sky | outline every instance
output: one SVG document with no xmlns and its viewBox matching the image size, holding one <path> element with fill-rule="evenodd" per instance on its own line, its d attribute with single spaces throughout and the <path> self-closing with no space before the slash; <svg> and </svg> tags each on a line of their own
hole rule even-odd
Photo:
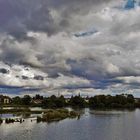
<svg viewBox="0 0 140 140">
<path fill-rule="evenodd" d="M 0 0 L 0 93 L 11 96 L 29 94 L 33 95 L 39 93 L 45 96 L 47 96 L 58 93 L 67 96 L 80 93 L 86 96 L 93 96 L 96 94 L 112 94 L 131 93 L 139 97 L 140 87 L 140 5 L 140 1 L 133 2 L 133 0 L 79 0 L 10 0 Z"/>
</svg>

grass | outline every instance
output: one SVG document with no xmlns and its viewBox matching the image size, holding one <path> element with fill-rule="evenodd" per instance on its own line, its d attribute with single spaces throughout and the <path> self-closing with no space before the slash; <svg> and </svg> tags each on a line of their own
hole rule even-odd
<svg viewBox="0 0 140 140">
<path fill-rule="evenodd" d="M 45 113 L 41 116 L 43 117 L 37 117 L 37 122 L 43 121 L 44 122 L 58 121 L 61 120 L 68 118 L 74 118 L 79 117 L 79 114 L 77 112 L 73 111 L 69 111 L 66 109 L 48 109 L 41 111 L 43 110 L 37 110 L 33 111 L 28 108 L 16 108 L 14 109 L 0 109 L 0 114 L 11 114 L 20 115 L 24 115 L 26 117 L 27 115 L 27 117 L 31 115 L 32 114 L 40 114 Z M 7 120 L 7 122 L 12 122 L 12 120 Z M 2 122 L 1 119 L 0 122 Z"/>
<path fill-rule="evenodd" d="M 58 121 L 68 118 L 75 118 L 79 116 L 79 114 L 73 111 L 69 111 L 66 109 L 54 109 L 56 110 L 49 109 L 51 110 L 47 110 L 42 117 L 37 117 L 37 122 L 42 122 L 40 121 L 47 122 Z"/>
<path fill-rule="evenodd" d="M 37 122 L 47 122 L 58 121 L 68 118 L 76 118 L 77 116 L 77 119 L 80 115 L 77 112 L 73 111 L 69 111 L 66 109 L 48 109 L 44 111 L 43 110 L 44 115 L 43 113 L 42 117 L 37 117 Z M 24 114 L 28 116 L 30 116 L 30 114 L 41 114 L 42 112 L 43 111 L 38 110 L 40 111 L 31 111 L 30 109 L 26 108 L 22 108 L 18 109 L 0 109 L 0 114 L 5 114 L 9 113 L 16 114 Z M 5 119 L 5 123 L 14 123 L 16 120 L 9 118 L 10 119 Z M 4 122 L 3 121 L 0 117 L 0 124 Z"/>
<path fill-rule="evenodd" d="M 18 109 L 0 109 L 0 114 L 14 113 L 27 112 L 31 112 L 31 110 L 27 108 L 22 108 Z"/>
</svg>

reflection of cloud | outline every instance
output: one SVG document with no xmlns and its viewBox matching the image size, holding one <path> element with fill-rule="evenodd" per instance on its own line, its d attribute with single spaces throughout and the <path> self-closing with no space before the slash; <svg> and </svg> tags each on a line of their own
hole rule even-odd
<svg viewBox="0 0 140 140">
<path fill-rule="evenodd" d="M 27 136 L 29 138 L 31 134 L 30 134 L 34 127 L 35 127 L 36 123 L 37 122 L 31 122 L 31 121 L 30 119 L 26 119 L 26 120 L 25 122 L 20 124 L 21 123 L 15 123 L 11 125 L 8 125 L 2 124 L 0 128 L 0 134 L 2 139 L 7 139 L 11 137 L 12 136 L 17 138 L 18 139 L 25 138 L 25 140 Z"/>
</svg>

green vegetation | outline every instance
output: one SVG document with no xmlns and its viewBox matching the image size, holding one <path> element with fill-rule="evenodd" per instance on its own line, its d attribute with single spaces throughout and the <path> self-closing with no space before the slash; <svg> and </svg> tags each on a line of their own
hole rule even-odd
<svg viewBox="0 0 140 140">
<path fill-rule="evenodd" d="M 73 95 L 69 100 L 65 98 L 63 98 L 65 97 L 61 95 L 60 97 L 55 97 L 57 96 L 53 95 L 49 97 L 45 97 L 38 95 L 36 95 L 36 96 L 32 98 L 28 95 L 26 95 L 22 98 L 18 97 L 18 96 L 13 98 L 12 100 L 12 104 L 10 105 L 14 106 L 16 105 L 20 107 L 21 106 L 37 106 L 45 108 L 62 108 L 68 106 L 77 107 L 81 108 L 86 106 L 87 104 L 84 99 L 80 95 L 76 96 L 73 97 Z"/>
<path fill-rule="evenodd" d="M 21 108 L 17 109 L 0 109 L 0 114 L 13 113 L 22 113 L 31 112 L 31 110 L 27 108 Z"/>
<path fill-rule="evenodd" d="M 0 118 L 0 124 L 4 123 L 3 122 L 3 119 Z"/>
<path fill-rule="evenodd" d="M 9 124 L 10 123 L 14 123 L 15 121 L 16 120 L 12 119 L 8 118 L 10 119 L 6 118 L 5 121 L 5 123 Z"/>
<path fill-rule="evenodd" d="M 78 113 L 77 113 L 73 111 L 69 111 L 65 109 L 60 109 L 52 110 L 53 109 L 47 111 L 47 113 L 46 111 L 42 117 L 37 117 L 37 122 L 42 122 L 40 121 L 47 122 L 58 121 L 68 118 L 73 118 L 78 117 Z"/>
<path fill-rule="evenodd" d="M 104 96 L 106 95 L 100 95 L 92 97 L 89 99 L 89 107 L 96 108 L 134 108 L 135 106 L 135 100 L 133 96 L 134 95 L 127 95 L 121 94 L 123 95 L 109 96 L 111 95 Z"/>
<path fill-rule="evenodd" d="M 80 96 L 73 96 L 75 97 L 72 96 L 69 102 L 69 105 L 73 107 L 77 107 L 82 108 L 86 106 L 86 103 L 84 99 L 79 95 Z"/>
<path fill-rule="evenodd" d="M 80 95 L 76 96 L 72 96 L 72 97 L 68 99 L 63 96 L 56 97 L 55 95 L 54 95 L 50 97 L 45 97 L 38 95 L 32 98 L 28 95 L 26 95 L 23 97 L 14 97 L 11 104 L 9 104 L 10 107 L 10 105 L 14 106 L 14 109 L 2 109 L 2 107 L 1 106 L 0 113 L 0 114 L 9 113 L 23 115 L 23 114 L 28 117 L 31 115 L 29 114 L 39 114 L 41 115 L 43 113 L 42 117 L 37 117 L 37 122 L 49 122 L 62 120 L 68 118 L 80 118 L 80 114 L 74 111 L 69 111 L 66 109 L 62 109 L 65 107 L 71 107 L 80 108 L 89 107 L 95 109 L 133 109 L 139 107 L 140 109 L 140 99 L 136 99 L 132 96 L 134 95 L 127 94 L 123 94 L 121 95 L 112 96 L 110 95 L 99 95 L 92 97 L 88 98 L 82 98 Z M 43 110 L 38 110 L 34 111 L 30 110 L 27 106 L 34 106 L 34 105 L 45 108 L 47 108 L 42 111 Z M 12 123 L 15 121 L 12 119 L 8 119 L 4 122 L 8 123 Z M 0 118 L 0 125 L 3 121 L 2 118 L 1 120 Z"/>
<path fill-rule="evenodd" d="M 14 97 L 12 100 L 12 104 L 17 105 L 21 105 L 22 101 L 22 99 L 18 96 Z"/>
<path fill-rule="evenodd" d="M 49 97 L 45 97 L 38 95 L 33 96 L 35 97 L 31 97 L 28 95 L 23 96 L 25 97 L 16 97 L 12 98 L 12 102 L 9 104 L 3 105 L 1 106 L 5 106 L 22 107 L 41 107 L 50 109 L 51 108 L 53 109 L 60 108 L 68 107 L 81 108 L 87 107 L 96 108 L 134 108 L 139 107 L 140 109 L 140 99 L 134 99 L 133 95 L 128 94 L 123 94 L 121 95 L 112 96 L 110 95 L 99 95 L 92 97 L 83 98 L 83 97 L 79 95 L 77 96 L 73 96 L 70 98 L 65 98 L 62 95 L 58 97 L 57 96 L 53 95 Z M 26 110 L 24 111 L 24 109 L 22 110 L 19 109 L 15 110 L 10 110 L 11 113 L 15 112 L 30 112 L 32 111 Z M 4 110 L 4 113 L 5 112 L 9 112 L 9 110 Z M 3 112 L 3 110 L 0 110 L 0 113 Z M 40 113 L 39 111 L 36 112 Z"/>
<path fill-rule="evenodd" d="M 31 102 L 32 98 L 28 95 L 26 95 L 22 98 L 21 98 L 18 96 L 14 97 L 12 100 L 12 104 L 21 105 L 26 105 L 27 106 L 31 104 Z"/>
<path fill-rule="evenodd" d="M 43 108 L 44 107 L 51 108 L 58 108 L 65 107 L 66 106 L 66 102 L 64 96 L 57 97 L 54 95 L 50 96 L 52 97 L 44 98 L 44 99 L 42 103 Z"/>
</svg>

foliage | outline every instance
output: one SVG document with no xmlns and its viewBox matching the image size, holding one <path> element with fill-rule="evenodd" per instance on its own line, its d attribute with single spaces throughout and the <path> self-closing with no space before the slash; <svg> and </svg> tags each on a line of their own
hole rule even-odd
<svg viewBox="0 0 140 140">
<path fill-rule="evenodd" d="M 12 101 L 13 104 L 20 105 L 22 101 L 22 99 L 18 96 L 17 96 L 13 98 Z"/>
<path fill-rule="evenodd" d="M 38 94 L 37 95 L 36 94 L 34 98 L 33 96 L 33 99 L 38 99 L 43 100 L 43 96 L 42 96 Z"/>
<path fill-rule="evenodd" d="M 3 119 L 1 117 L 0 120 L 0 124 L 3 123 Z"/>
<path fill-rule="evenodd" d="M 43 100 L 43 105 L 42 103 L 43 107 L 52 108 L 58 108 L 65 107 L 66 103 L 64 96 L 57 97 L 54 95 L 50 96 L 52 97 L 46 98 Z"/>
<path fill-rule="evenodd" d="M 123 95 L 109 96 L 111 95 L 104 96 L 106 95 L 100 95 L 92 97 L 89 99 L 89 106 L 95 108 L 134 108 L 135 104 L 133 103 L 135 103 L 135 99 L 134 99 L 133 95 L 127 95 L 121 94 Z"/>
<path fill-rule="evenodd" d="M 129 108 L 140 107 L 140 100 L 136 102 L 133 96 L 134 95 L 128 94 L 123 94 L 114 96 L 108 95 L 99 95 L 89 98 L 85 98 L 89 101 L 87 103 L 84 98 L 83 99 L 80 95 L 76 96 L 73 96 L 69 99 L 64 98 L 64 96 L 61 96 L 57 97 L 54 95 L 53 95 L 49 97 L 45 97 L 41 96 L 38 94 L 39 95 L 35 95 L 32 99 L 29 95 L 25 95 L 24 97 L 18 97 L 18 96 L 13 98 L 12 100 L 12 104 L 14 105 L 23 106 L 38 106 L 46 108 L 62 108 L 68 106 L 76 107 L 80 108 L 85 107 L 89 107 L 87 106 L 94 108 Z M 36 104 L 34 104 L 33 100 L 41 100 L 41 102 Z"/>
<path fill-rule="evenodd" d="M 79 96 L 75 96 L 75 97 L 72 96 L 69 103 L 70 106 L 79 107 L 85 107 L 86 102 L 85 101 L 80 95 Z"/>
<path fill-rule="evenodd" d="M 4 114 L 5 113 L 22 113 L 31 112 L 31 110 L 27 108 L 19 108 L 17 109 L 0 109 L 0 113 Z"/>
<path fill-rule="evenodd" d="M 5 121 L 5 123 L 8 123 L 6 124 L 10 123 L 14 123 L 15 121 L 16 120 L 12 119 L 8 118 L 10 119 L 6 118 Z"/>
<path fill-rule="evenodd" d="M 78 117 L 78 113 L 77 113 L 73 111 L 69 111 L 65 109 L 55 109 L 57 110 L 53 109 L 54 110 L 51 109 L 46 112 L 45 113 L 43 116 L 44 117 L 37 117 L 37 122 L 42 122 L 40 121 L 46 122 L 57 121 L 62 120 L 68 118 L 73 118 Z"/>
<path fill-rule="evenodd" d="M 31 97 L 29 95 L 25 95 L 22 99 L 22 104 L 25 105 L 30 105 L 31 101 Z"/>
</svg>

